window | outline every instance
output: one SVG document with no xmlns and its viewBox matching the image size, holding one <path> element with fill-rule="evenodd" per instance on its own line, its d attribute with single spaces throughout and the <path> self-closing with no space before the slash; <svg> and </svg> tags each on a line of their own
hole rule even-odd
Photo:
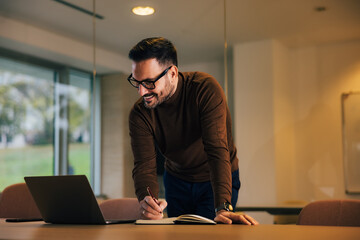
<svg viewBox="0 0 360 240">
<path fill-rule="evenodd" d="M 68 174 L 86 174 L 90 180 L 91 164 L 90 138 L 91 114 L 91 75 L 73 71 L 70 72 L 69 85 L 65 87 L 68 89 L 68 101 L 69 115 L 68 119 L 70 140 L 69 138 L 69 167 Z"/>
<path fill-rule="evenodd" d="M 91 183 L 94 183 L 93 159 L 91 150 L 92 120 L 92 75 L 88 73 L 65 68 L 61 69 L 29 64 L 0 57 L 0 192 L 7 186 L 14 183 L 23 182 L 23 176 L 42 175 L 73 174 L 86 174 Z"/>
</svg>

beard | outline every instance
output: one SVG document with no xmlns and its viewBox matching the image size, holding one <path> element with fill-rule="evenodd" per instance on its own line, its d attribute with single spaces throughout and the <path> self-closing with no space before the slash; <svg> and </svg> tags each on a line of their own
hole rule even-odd
<svg viewBox="0 0 360 240">
<path fill-rule="evenodd" d="M 142 100 L 144 101 L 144 106 L 149 109 L 153 109 L 157 107 L 159 105 L 167 100 L 174 94 L 174 88 L 176 87 L 169 82 L 167 82 L 165 86 L 163 91 L 160 92 L 160 95 L 156 93 L 150 93 L 143 96 L 144 97 L 154 96 L 150 103 L 144 100 L 146 99 Z"/>
<path fill-rule="evenodd" d="M 149 109 L 153 109 L 154 108 L 160 104 L 160 102 L 158 94 L 152 93 L 151 94 L 147 94 L 143 96 L 146 97 L 152 96 L 154 97 L 150 103 L 146 102 L 144 98 L 143 100 L 144 104 L 145 107 Z"/>
</svg>

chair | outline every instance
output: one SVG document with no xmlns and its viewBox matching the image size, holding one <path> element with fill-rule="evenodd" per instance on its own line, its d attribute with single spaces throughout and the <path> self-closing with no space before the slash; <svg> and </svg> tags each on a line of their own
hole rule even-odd
<svg viewBox="0 0 360 240">
<path fill-rule="evenodd" d="M 42 218 L 40 212 L 37 207 L 30 193 L 26 184 L 24 183 L 18 183 L 9 186 L 4 189 L 1 195 L 0 202 L 0 218 L 23 218 L 28 219 Z"/>
<path fill-rule="evenodd" d="M 140 206 L 139 201 L 135 198 L 120 198 L 116 199 L 111 199 L 102 201 L 99 205 L 105 219 L 138 219 L 141 217 Z"/>
<path fill-rule="evenodd" d="M 360 226 L 360 200 L 324 200 L 313 202 L 305 206 L 300 213 L 297 225 L 312 225 L 335 226 Z"/>
<path fill-rule="evenodd" d="M 274 218 L 274 224 L 296 224 L 298 220 L 298 214 L 288 214 L 286 215 L 275 215 Z M 288 207 L 294 206 L 298 207 L 299 206 L 304 206 L 308 204 L 308 202 L 307 201 L 299 200 L 287 200 L 289 201 L 285 201 L 280 205 L 285 206 L 290 206 Z"/>
</svg>

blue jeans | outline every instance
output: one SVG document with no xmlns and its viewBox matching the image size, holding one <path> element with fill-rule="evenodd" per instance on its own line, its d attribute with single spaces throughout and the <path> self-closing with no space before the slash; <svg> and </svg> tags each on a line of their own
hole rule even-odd
<svg viewBox="0 0 360 240">
<path fill-rule="evenodd" d="M 215 213 L 214 200 L 212 187 L 210 181 L 204 182 L 188 182 L 173 176 L 166 171 L 165 170 L 164 175 L 165 197 L 168 204 L 167 209 L 168 217 L 175 217 L 184 214 L 195 214 L 206 217 L 210 219 L 214 219 L 216 215 Z M 231 203 L 235 208 L 238 197 L 238 192 L 240 188 L 239 171 L 238 169 L 232 173 L 232 194 Z"/>
</svg>

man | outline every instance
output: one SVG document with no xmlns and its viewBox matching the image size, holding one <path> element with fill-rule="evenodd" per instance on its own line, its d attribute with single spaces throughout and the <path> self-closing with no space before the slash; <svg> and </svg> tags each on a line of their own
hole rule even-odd
<svg viewBox="0 0 360 240">
<path fill-rule="evenodd" d="M 134 105 L 129 115 L 129 123 L 131 142 L 134 158 L 133 176 L 136 193 L 142 209 L 142 217 L 148 219 L 159 219 L 163 217 L 162 211 L 167 207 L 168 216 L 171 217 L 189 213 L 196 214 L 224 223 L 236 222 L 246 224 L 258 224 L 255 220 L 246 215 L 239 215 L 232 212 L 237 200 L 240 185 L 237 156 L 231 133 L 231 121 L 230 114 L 223 91 L 217 81 L 208 74 L 197 72 L 182 73 L 178 72 L 177 54 L 174 46 L 169 40 L 162 38 L 148 38 L 141 41 L 130 50 L 129 57 L 132 61 L 132 73 L 127 80 L 136 88 L 141 97 Z M 164 181 L 166 201 L 158 201 L 150 195 L 148 187 L 157 194 L 158 188 L 156 173 L 156 151 L 160 151 L 165 158 L 165 166 Z"/>
</svg>

